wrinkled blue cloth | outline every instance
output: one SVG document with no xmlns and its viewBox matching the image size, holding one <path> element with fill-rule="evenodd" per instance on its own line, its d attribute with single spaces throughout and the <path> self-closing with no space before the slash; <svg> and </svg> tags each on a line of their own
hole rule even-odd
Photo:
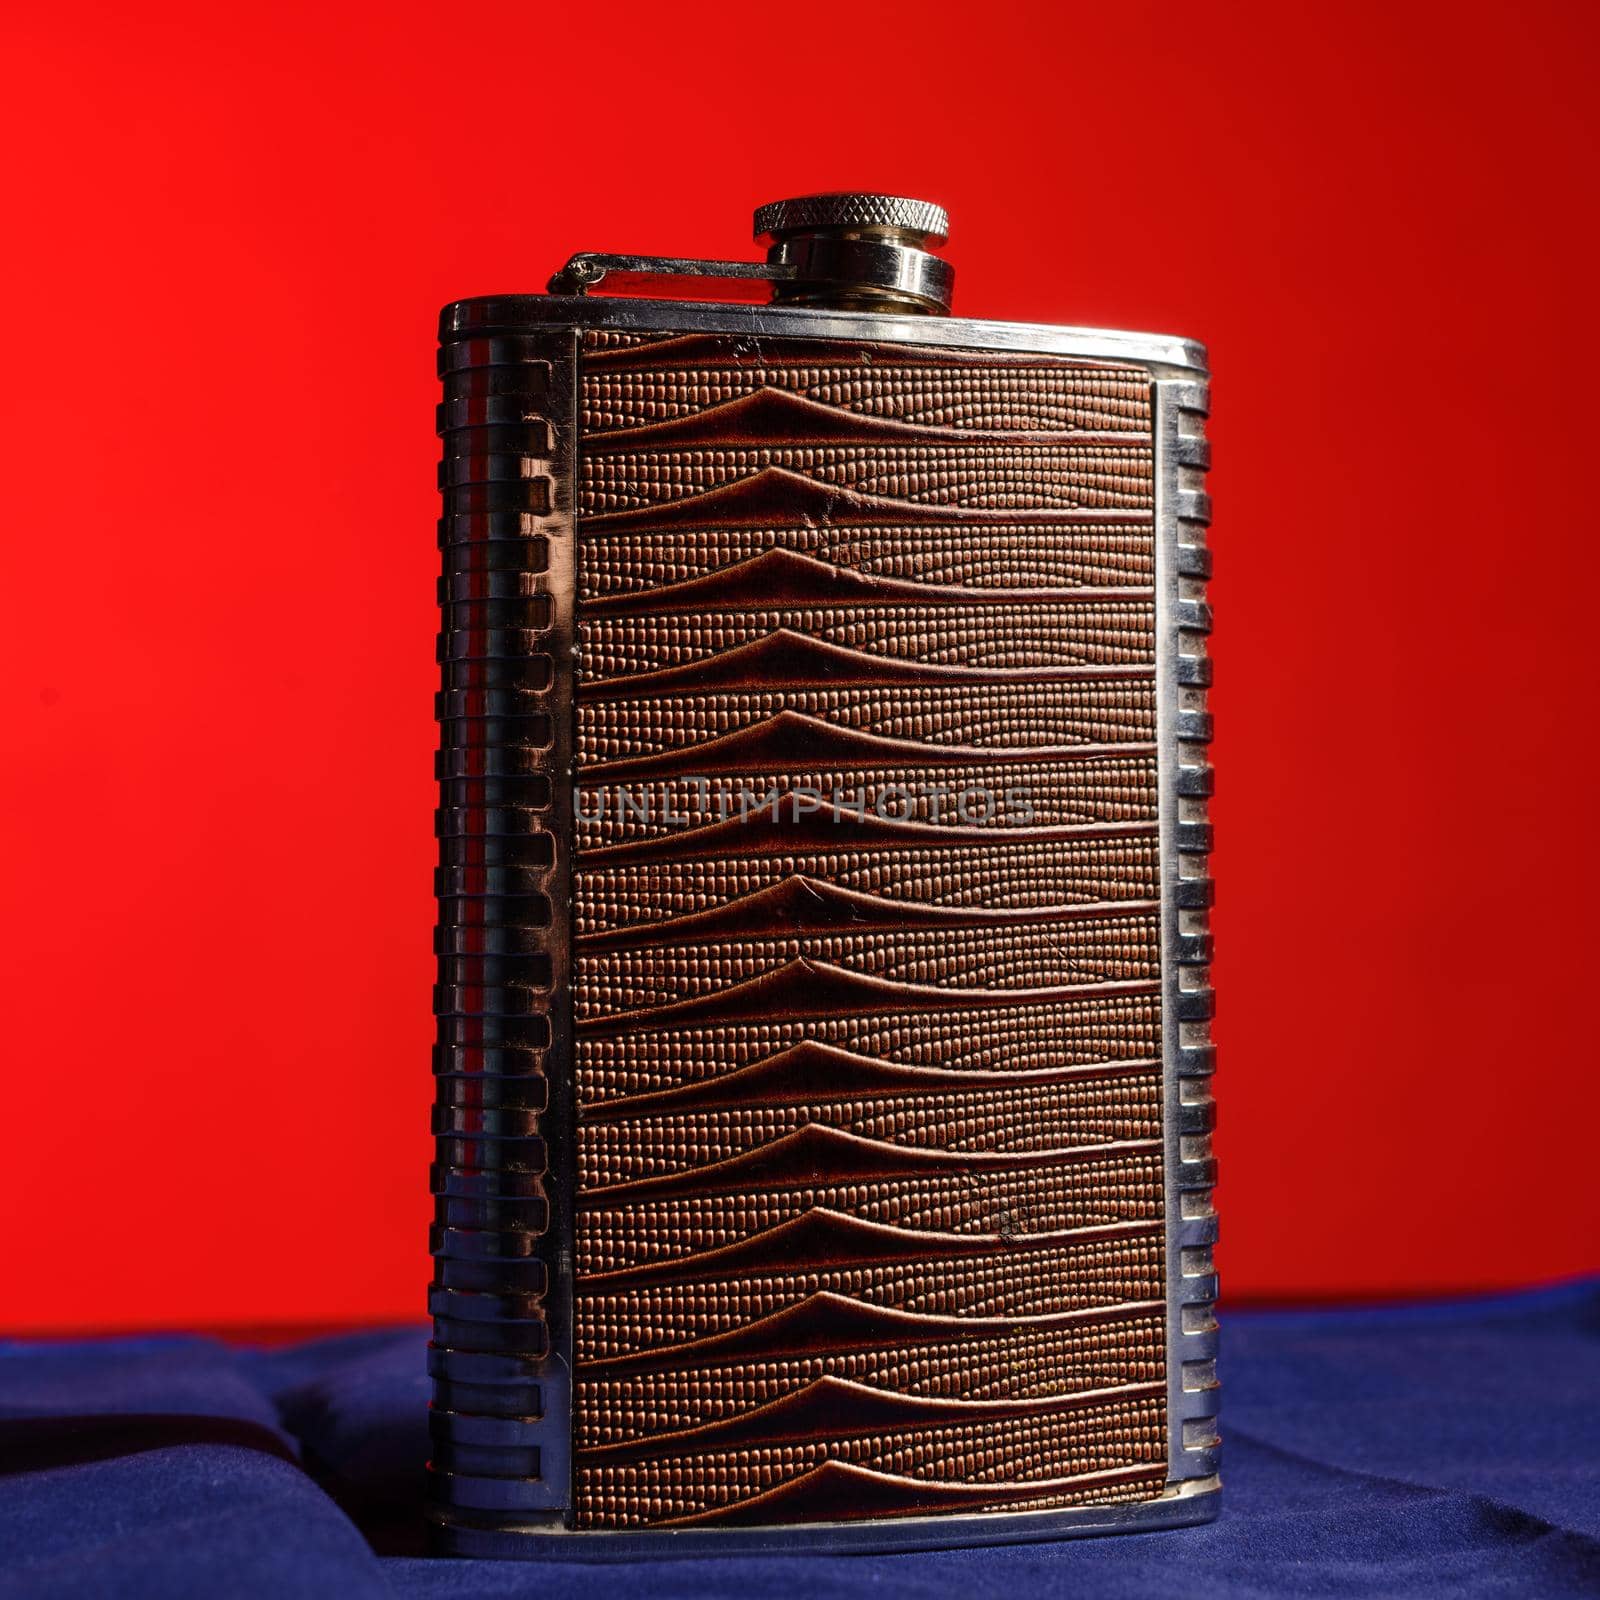
<svg viewBox="0 0 1600 1600">
<path fill-rule="evenodd" d="M 801 1588 L 809 1600 L 869 1594 L 876 1600 L 1011 1600 L 1047 1596 L 1600 1596 L 1600 1280 L 1506 1298 L 1423 1307 L 1236 1315 L 1224 1325 L 1224 1513 L 1210 1527 L 1033 1545 L 895 1556 L 719 1558 L 612 1565 L 446 1561 L 420 1555 L 419 1509 L 427 1442 L 422 1331 L 389 1329 L 274 1350 L 232 1348 L 215 1340 L 175 1337 L 0 1346 L 0 1596 L 263 1597 L 598 1597 L 739 1600 Z"/>
</svg>

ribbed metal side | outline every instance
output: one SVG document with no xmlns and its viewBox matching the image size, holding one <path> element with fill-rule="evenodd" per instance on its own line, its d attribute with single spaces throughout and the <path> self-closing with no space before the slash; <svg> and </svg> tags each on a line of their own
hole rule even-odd
<svg viewBox="0 0 1600 1600">
<path fill-rule="evenodd" d="M 1208 811 L 1214 780 L 1207 751 L 1213 733 L 1208 698 L 1212 669 L 1206 646 L 1212 623 L 1207 590 L 1213 564 L 1206 541 L 1211 505 L 1204 486 L 1211 455 L 1205 433 L 1209 387 L 1199 381 L 1167 379 L 1155 386 L 1157 425 L 1166 444 L 1158 493 L 1164 534 L 1158 586 L 1164 661 L 1161 700 L 1165 1029 L 1170 1083 L 1177 1089 L 1167 1115 L 1169 1188 L 1169 1275 L 1171 1467 L 1175 1479 L 1208 1478 L 1218 1470 L 1216 1276 L 1212 1253 L 1218 1228 L 1212 1197 L 1216 1171 L 1210 1144 L 1215 1115 L 1210 1081 L 1216 1060 L 1209 1030 L 1215 1002 L 1210 983 L 1212 883 L 1209 874 L 1212 833 Z"/>
<path fill-rule="evenodd" d="M 570 1172 L 570 952 L 572 557 L 570 502 L 574 341 L 570 332 L 447 341 L 440 352 L 443 495 L 438 779 L 440 783 L 435 1074 L 434 1255 L 430 1491 L 437 1515 L 560 1526 L 569 1501 L 570 1215 L 560 1173 Z"/>
</svg>

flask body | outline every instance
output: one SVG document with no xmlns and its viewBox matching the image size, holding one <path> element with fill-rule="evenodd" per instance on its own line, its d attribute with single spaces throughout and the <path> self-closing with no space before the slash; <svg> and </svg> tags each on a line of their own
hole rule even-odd
<svg viewBox="0 0 1600 1600">
<path fill-rule="evenodd" d="M 1216 1501 L 1209 1045 L 1206 387 L 1203 355 L 1180 339 L 875 313 L 530 295 L 459 302 L 443 313 L 439 1012 L 431 1495 L 442 1548 L 469 1554 L 802 1546 L 891 1549 L 1204 1521 Z"/>
</svg>

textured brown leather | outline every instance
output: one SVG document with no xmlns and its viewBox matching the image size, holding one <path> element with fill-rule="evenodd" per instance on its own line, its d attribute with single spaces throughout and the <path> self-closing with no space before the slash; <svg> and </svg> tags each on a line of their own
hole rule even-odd
<svg viewBox="0 0 1600 1600">
<path fill-rule="evenodd" d="M 578 763 L 573 970 L 577 1119 L 574 1444 L 576 1519 L 580 1527 L 728 1525 L 1064 1506 L 1152 1497 L 1167 1478 L 1152 432 L 1149 375 L 1132 368 L 1029 355 L 609 331 L 584 336 L 577 470 Z M 1024 791 L 1026 821 L 961 798 Z"/>
</svg>

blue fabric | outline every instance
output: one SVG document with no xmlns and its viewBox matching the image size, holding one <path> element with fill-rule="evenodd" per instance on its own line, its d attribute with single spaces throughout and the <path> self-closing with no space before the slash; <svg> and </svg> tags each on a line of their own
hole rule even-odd
<svg viewBox="0 0 1600 1600">
<path fill-rule="evenodd" d="M 1600 1280 L 1498 1300 L 1382 1310 L 1234 1315 L 1224 1328 L 1225 1505 L 1220 1521 L 1204 1528 L 1029 1546 L 882 1557 L 689 1560 L 618 1566 L 441 1561 L 420 1557 L 418 1511 L 426 1443 L 423 1332 L 386 1330 L 276 1350 L 235 1349 L 205 1338 L 161 1338 L 0 1348 L 0 1595 L 264 1597 L 500 1597 L 742 1600 L 799 1589 L 810 1600 L 870 1594 L 874 1600 L 1020 1600 L 1029 1596 L 1600 1596 Z"/>
</svg>

